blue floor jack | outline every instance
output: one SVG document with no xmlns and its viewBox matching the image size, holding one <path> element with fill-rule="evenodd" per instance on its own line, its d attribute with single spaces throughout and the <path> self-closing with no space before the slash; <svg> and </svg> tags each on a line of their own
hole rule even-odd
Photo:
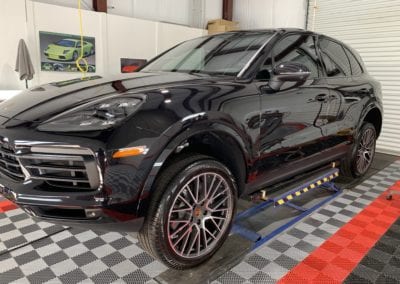
<svg viewBox="0 0 400 284">
<path fill-rule="evenodd" d="M 232 233 L 237 234 L 255 243 L 254 244 L 253 249 L 257 248 L 278 234 L 282 232 L 314 211 L 326 203 L 335 198 L 341 193 L 341 189 L 332 181 L 339 176 L 339 169 L 335 167 L 336 163 L 332 163 L 332 168 L 331 168 L 319 176 L 307 182 L 273 198 L 268 198 L 265 191 L 262 191 L 261 199 L 264 201 L 246 210 L 241 212 L 236 216 L 232 230 Z M 278 207 L 281 206 L 286 206 L 297 210 L 301 213 L 293 218 L 291 220 L 275 229 L 266 235 L 263 235 L 240 224 L 241 221 L 256 215 L 270 206 Z M 333 193 L 309 208 L 297 205 L 293 203 L 294 199 L 299 196 L 313 190 L 326 190 Z"/>
</svg>

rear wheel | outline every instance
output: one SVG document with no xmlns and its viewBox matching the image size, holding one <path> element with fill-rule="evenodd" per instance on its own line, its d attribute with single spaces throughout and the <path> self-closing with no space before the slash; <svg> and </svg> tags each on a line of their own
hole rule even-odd
<svg viewBox="0 0 400 284">
<path fill-rule="evenodd" d="M 139 241 L 147 251 L 170 267 L 177 269 L 183 269 L 195 266 L 209 259 L 220 247 L 229 233 L 235 211 L 236 201 L 236 185 L 229 170 L 222 164 L 208 156 L 194 155 L 175 162 L 165 169 L 156 182 L 155 195 L 152 200 L 148 216 L 139 235 Z"/>
<path fill-rule="evenodd" d="M 370 123 L 364 122 L 359 132 L 354 144 L 353 148 L 352 153 L 349 158 L 346 158 L 342 167 L 342 170 L 345 176 L 354 178 L 361 177 L 368 171 L 372 163 L 375 153 L 376 139 L 377 139 L 375 127 Z"/>
</svg>

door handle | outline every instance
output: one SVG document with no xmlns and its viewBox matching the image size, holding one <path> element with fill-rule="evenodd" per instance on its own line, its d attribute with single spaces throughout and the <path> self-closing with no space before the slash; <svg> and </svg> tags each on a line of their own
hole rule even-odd
<svg viewBox="0 0 400 284">
<path fill-rule="evenodd" d="M 327 101 L 328 97 L 328 95 L 326 94 L 320 94 L 316 96 L 315 99 L 315 100 L 319 102 L 323 102 Z"/>
<path fill-rule="evenodd" d="M 370 90 L 366 88 L 363 88 L 359 90 L 358 93 L 362 95 L 367 95 L 371 94 L 371 91 Z"/>
</svg>

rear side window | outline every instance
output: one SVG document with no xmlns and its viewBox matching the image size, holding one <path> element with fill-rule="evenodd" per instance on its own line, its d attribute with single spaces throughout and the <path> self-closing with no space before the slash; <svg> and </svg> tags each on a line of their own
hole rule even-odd
<svg viewBox="0 0 400 284">
<path fill-rule="evenodd" d="M 346 48 L 345 49 L 346 53 L 350 61 L 352 73 L 355 76 L 360 76 L 363 72 L 363 70 L 360 64 L 356 58 L 351 51 Z"/>
<path fill-rule="evenodd" d="M 336 77 L 351 76 L 351 69 L 349 60 L 345 52 L 343 47 L 339 44 L 333 41 L 323 38 L 319 40 L 320 45 L 322 60 L 324 64 L 326 72 L 328 77 Z"/>
</svg>

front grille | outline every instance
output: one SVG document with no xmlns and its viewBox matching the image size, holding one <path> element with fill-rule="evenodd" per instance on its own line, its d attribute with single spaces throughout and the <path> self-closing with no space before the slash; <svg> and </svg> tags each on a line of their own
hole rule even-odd
<svg viewBox="0 0 400 284">
<path fill-rule="evenodd" d="M 8 143 L 4 142 L 0 142 L 0 172 L 9 177 L 15 180 L 19 181 L 24 179 L 25 177 L 23 173 L 20 165 L 16 157 L 15 152 L 11 146 Z"/>
<path fill-rule="evenodd" d="M 68 188 L 73 189 L 96 189 L 99 185 L 99 179 L 97 167 L 93 155 L 75 155 L 53 154 L 42 153 L 38 154 L 34 154 L 24 155 L 19 158 L 23 166 L 28 172 L 31 179 L 36 180 L 42 180 L 52 187 L 59 187 L 64 189 Z"/>
<path fill-rule="evenodd" d="M 51 190 L 55 188 L 60 188 L 61 190 L 70 189 L 77 190 L 75 189 L 93 190 L 99 188 L 101 181 L 101 176 L 96 160 L 95 154 L 89 149 L 77 146 L 61 145 L 50 145 L 47 143 L 40 144 L 36 142 L 32 145 L 27 142 L 18 143 L 14 147 L 4 138 L 0 138 L 0 173 L 4 176 L 6 176 L 15 181 L 35 180 L 39 180 L 44 182 L 46 186 L 40 188 Z"/>
</svg>

